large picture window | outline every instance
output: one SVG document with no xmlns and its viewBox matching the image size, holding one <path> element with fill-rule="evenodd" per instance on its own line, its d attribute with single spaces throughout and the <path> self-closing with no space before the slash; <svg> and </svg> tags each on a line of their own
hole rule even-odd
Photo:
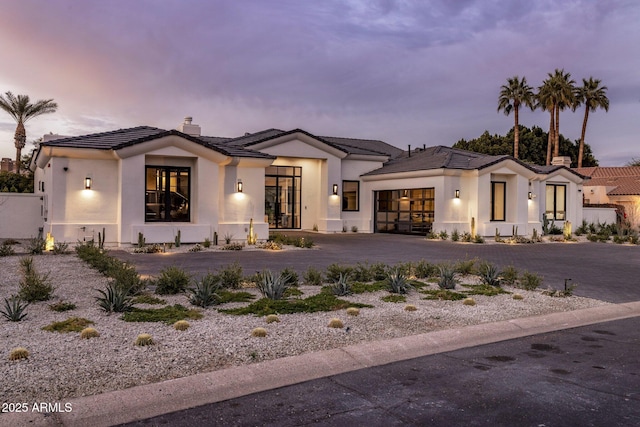
<svg viewBox="0 0 640 427">
<path fill-rule="evenodd" d="M 342 181 L 342 211 L 359 211 L 359 181 Z"/>
<path fill-rule="evenodd" d="M 550 220 L 558 220 L 562 221 L 566 219 L 566 186 L 559 184 L 546 184 L 546 218 Z"/>
<path fill-rule="evenodd" d="M 491 221 L 506 221 L 506 182 L 492 181 L 491 184 Z"/>
<path fill-rule="evenodd" d="M 145 214 L 147 223 L 157 221 L 164 222 L 186 222 L 190 221 L 190 168 L 184 167 L 152 166 L 146 166 L 146 173 L 145 202 Z"/>
</svg>

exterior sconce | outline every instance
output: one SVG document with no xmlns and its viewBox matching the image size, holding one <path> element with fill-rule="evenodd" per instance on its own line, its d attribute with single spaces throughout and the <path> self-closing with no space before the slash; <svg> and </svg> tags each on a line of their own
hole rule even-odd
<svg viewBox="0 0 640 427">
<path fill-rule="evenodd" d="M 243 184 L 241 180 L 238 180 L 237 185 L 237 191 L 238 193 L 242 193 L 243 191 Z"/>
<path fill-rule="evenodd" d="M 455 191 L 455 198 L 458 199 L 460 198 L 460 191 L 461 190 L 457 189 Z"/>
<path fill-rule="evenodd" d="M 338 195 L 338 184 L 333 184 L 332 189 L 332 194 L 334 195 Z"/>
<path fill-rule="evenodd" d="M 92 183 L 92 178 L 88 177 L 86 177 L 84 181 L 84 186 L 87 190 L 91 189 Z"/>
<path fill-rule="evenodd" d="M 404 191 L 403 189 L 402 197 L 403 199 L 407 199 L 409 196 L 409 190 L 405 189 Z"/>
<path fill-rule="evenodd" d="M 533 196 L 532 192 L 528 192 L 528 198 L 530 201 L 533 197 Z"/>
</svg>

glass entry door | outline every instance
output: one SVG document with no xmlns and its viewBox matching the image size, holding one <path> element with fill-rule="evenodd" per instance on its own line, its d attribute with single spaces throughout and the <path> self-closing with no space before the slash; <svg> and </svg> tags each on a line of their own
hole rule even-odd
<svg viewBox="0 0 640 427">
<path fill-rule="evenodd" d="M 266 169 L 265 180 L 265 215 L 270 228 L 275 229 L 285 228 L 288 229 L 298 229 L 301 227 L 300 216 L 300 209 L 301 167 L 272 166 Z"/>
</svg>

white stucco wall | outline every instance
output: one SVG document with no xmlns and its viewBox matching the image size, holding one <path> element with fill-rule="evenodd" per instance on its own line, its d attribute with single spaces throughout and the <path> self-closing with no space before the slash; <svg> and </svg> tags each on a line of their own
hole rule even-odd
<svg viewBox="0 0 640 427">
<path fill-rule="evenodd" d="M 363 183 L 360 179 L 361 175 L 372 170 L 377 169 L 382 166 L 382 162 L 378 161 L 354 160 L 346 158 L 341 162 L 341 172 L 342 180 L 337 183 L 339 187 L 338 203 L 340 204 L 340 210 L 342 210 L 342 181 L 347 180 L 360 182 L 359 188 L 360 192 L 359 197 L 359 211 L 341 211 L 342 224 L 349 230 L 354 226 L 358 228 L 358 232 L 370 233 L 374 231 L 374 225 L 373 220 L 374 212 L 373 191 L 369 189 L 365 191 Z"/>
<path fill-rule="evenodd" d="M 43 219 L 41 215 L 43 201 L 40 194 L 26 193 L 3 193 L 0 193 L 0 238 L 3 239 L 11 238 L 18 239 L 37 237 L 39 233 L 39 228 L 43 226 Z"/>
</svg>

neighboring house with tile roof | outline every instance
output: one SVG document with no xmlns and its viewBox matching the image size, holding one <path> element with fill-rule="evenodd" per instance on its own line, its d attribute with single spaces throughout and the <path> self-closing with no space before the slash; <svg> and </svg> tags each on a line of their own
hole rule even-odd
<svg viewBox="0 0 640 427">
<path fill-rule="evenodd" d="M 640 226 L 640 166 L 629 166 L 627 167 L 597 167 L 579 168 L 573 169 L 577 172 L 590 178 L 584 185 L 584 203 L 587 205 L 619 205 L 624 207 L 624 211 L 625 219 L 635 226 Z"/>
<path fill-rule="evenodd" d="M 76 137 L 65 137 L 43 141 L 32 162 L 37 191 L 42 197 L 42 228 L 60 242 L 95 238 L 104 227 L 109 244 L 136 243 L 141 232 L 148 242 L 172 242 L 179 230 L 182 242 L 201 242 L 207 237 L 231 235 L 236 240 L 246 240 L 251 219 L 259 239 L 266 239 L 270 230 L 291 229 L 339 232 L 356 228 L 361 232 L 425 234 L 430 231 L 467 232 L 490 236 L 497 230 L 503 235 L 510 235 L 516 226 L 520 235 L 541 232 L 542 214 L 554 217 L 557 224 L 567 220 L 578 223 L 582 217 L 582 175 L 563 166 L 542 167 L 529 165 L 509 156 L 491 156 L 440 146 L 405 151 L 379 140 L 318 136 L 300 129 L 289 130 L 269 129 L 236 137 L 202 137 L 199 127 L 188 117 L 175 131 L 144 126 Z"/>
</svg>

